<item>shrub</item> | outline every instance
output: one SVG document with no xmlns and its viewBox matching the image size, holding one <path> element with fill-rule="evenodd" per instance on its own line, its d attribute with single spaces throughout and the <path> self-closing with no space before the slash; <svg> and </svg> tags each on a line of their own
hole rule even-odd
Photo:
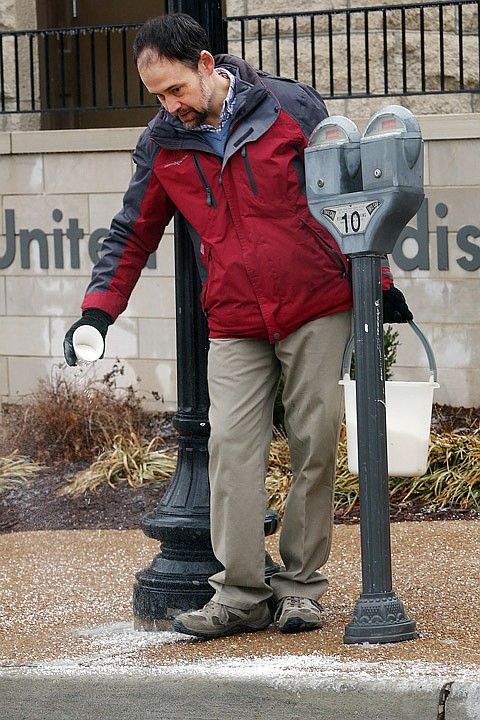
<svg viewBox="0 0 480 720">
<path fill-rule="evenodd" d="M 42 463 L 68 462 L 92 459 L 107 446 L 112 444 L 114 436 L 140 431 L 143 415 L 140 398 L 136 397 L 132 389 L 118 390 L 115 386 L 115 378 L 122 370 L 117 366 L 100 380 L 84 379 L 80 390 L 76 376 L 66 377 L 63 372 L 63 366 L 55 366 L 49 379 L 39 381 L 38 390 L 33 394 L 29 403 L 17 410 L 16 422 L 6 423 L 2 430 L 5 448 L 13 446 L 22 455 L 28 456 Z"/>
</svg>

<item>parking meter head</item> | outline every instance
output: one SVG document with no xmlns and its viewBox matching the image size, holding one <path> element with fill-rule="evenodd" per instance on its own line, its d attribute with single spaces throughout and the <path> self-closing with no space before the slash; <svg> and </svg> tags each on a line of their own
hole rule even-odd
<svg viewBox="0 0 480 720">
<path fill-rule="evenodd" d="M 330 116 L 322 121 L 315 127 L 310 136 L 308 143 L 308 147 L 327 147 L 339 145 L 343 145 L 350 142 L 360 142 L 360 133 L 355 123 L 346 117 L 340 116 Z"/>
<path fill-rule="evenodd" d="M 416 133 L 420 133 L 420 127 L 418 121 L 412 112 L 402 106 L 396 105 L 390 105 L 383 108 L 374 114 L 368 123 L 364 133 L 364 137 L 381 134 Z"/>
<path fill-rule="evenodd" d="M 409 110 L 400 106 L 388 106 L 374 114 L 367 126 L 361 140 L 361 154 L 363 189 L 368 190 L 397 187 L 407 187 L 411 190 L 420 189 L 423 193 L 423 142 L 420 127 L 416 118 Z"/>
<path fill-rule="evenodd" d="M 373 115 L 366 128 L 361 140 L 361 156 L 363 191 L 370 196 L 377 195 L 382 204 L 382 210 L 376 214 L 368 228 L 366 238 L 368 247 L 377 252 L 391 253 L 401 231 L 418 210 L 424 198 L 423 179 L 423 139 L 418 121 L 410 111 L 401 106 L 392 105 L 385 107 Z"/>
<path fill-rule="evenodd" d="M 306 188 L 309 209 L 314 218 L 332 234 L 343 253 L 352 256 L 370 254 L 382 255 L 392 251 L 400 233 L 419 208 L 424 198 L 423 181 L 423 142 L 418 122 L 411 112 L 400 106 L 387 106 L 373 116 L 361 138 L 355 124 L 347 118 L 333 117 L 325 119 L 314 129 L 305 152 Z"/>
<path fill-rule="evenodd" d="M 305 153 L 306 178 L 307 186 L 307 199 L 313 203 L 317 200 L 330 196 L 354 192 L 361 189 L 360 154 L 360 134 L 357 125 L 347 118 L 339 116 L 333 116 L 324 120 L 316 126 L 311 135 Z"/>
</svg>

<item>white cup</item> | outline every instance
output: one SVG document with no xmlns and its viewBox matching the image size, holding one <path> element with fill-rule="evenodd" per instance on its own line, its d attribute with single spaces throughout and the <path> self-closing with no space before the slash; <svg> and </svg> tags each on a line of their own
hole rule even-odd
<svg viewBox="0 0 480 720">
<path fill-rule="evenodd" d="M 95 327 L 88 325 L 84 325 L 77 328 L 73 335 L 73 347 L 78 361 L 85 363 L 90 363 L 99 359 L 102 355 L 104 351 L 104 341 L 102 335 Z"/>
</svg>

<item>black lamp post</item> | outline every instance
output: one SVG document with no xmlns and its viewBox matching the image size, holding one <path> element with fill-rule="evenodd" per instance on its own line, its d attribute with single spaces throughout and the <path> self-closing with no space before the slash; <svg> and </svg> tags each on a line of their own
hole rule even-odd
<svg viewBox="0 0 480 720">
<path fill-rule="evenodd" d="M 167 618 L 177 609 L 183 610 L 203 606 L 211 597 L 214 591 L 208 584 L 208 577 L 222 568 L 213 554 L 210 537 L 208 462 L 208 438 L 209 434 L 208 413 L 209 400 L 206 379 L 206 366 L 208 335 L 205 321 L 199 305 L 200 279 L 194 265 L 194 254 L 183 217 L 177 213 L 175 220 L 175 251 L 177 334 L 177 385 L 178 409 L 172 423 L 179 434 L 178 458 L 176 470 L 167 490 L 158 507 L 143 519 L 142 526 L 146 535 L 161 542 L 161 550 L 149 567 L 137 573 L 134 589 L 133 606 L 136 626 L 151 629 L 155 627 L 156 621 Z"/>
<path fill-rule="evenodd" d="M 175 473 L 159 506 L 143 519 L 142 526 L 146 535 L 161 542 L 161 550 L 149 567 L 137 573 L 133 599 L 133 608 L 136 627 L 146 629 L 161 627 L 162 621 L 171 617 L 176 611 L 202 607 L 214 594 L 207 578 L 222 568 L 213 553 L 210 537 L 210 502 L 208 473 L 209 401 L 206 370 L 208 345 L 208 329 L 199 301 L 201 285 L 193 248 L 184 218 L 177 213 L 175 220 L 175 263 L 176 285 L 177 381 L 178 410 L 172 422 L 179 435 L 178 461 Z M 168 0 L 168 12 L 187 12 L 206 28 L 215 52 L 224 52 L 226 40 L 220 0 L 200 2 L 196 0 Z M 269 535 L 277 530 L 278 514 L 268 511 L 265 517 L 265 534 Z M 266 554 L 266 578 L 270 576 L 278 567 Z"/>
</svg>

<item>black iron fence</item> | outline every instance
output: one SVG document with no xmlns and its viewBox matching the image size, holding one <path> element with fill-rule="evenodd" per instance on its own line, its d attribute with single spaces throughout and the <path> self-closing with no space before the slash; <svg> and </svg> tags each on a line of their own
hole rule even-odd
<svg viewBox="0 0 480 720">
<path fill-rule="evenodd" d="M 151 98 L 145 99 L 142 85 L 132 61 L 132 44 L 138 25 L 113 25 L 101 27 L 97 26 L 68 29 L 50 29 L 0 33 L 0 111 L 6 113 L 22 113 L 47 111 L 137 108 L 152 103 Z"/>
<path fill-rule="evenodd" d="M 441 93 L 480 92 L 479 0 L 454 2 L 433 2 L 315 12 L 228 18 L 229 49 L 242 56 L 255 66 L 302 80 L 316 87 L 325 98 L 349 97 L 353 98 Z"/>
<path fill-rule="evenodd" d="M 457 0 L 338 10 L 226 17 L 229 52 L 242 56 L 256 67 L 305 81 L 317 88 L 326 99 L 381 97 L 451 93 L 480 93 L 480 0 Z M 155 106 L 155 101 L 145 93 L 131 58 L 131 47 L 138 25 L 113 25 L 107 26 L 0 33 L 0 113 L 5 114 L 131 110 Z"/>
</svg>

